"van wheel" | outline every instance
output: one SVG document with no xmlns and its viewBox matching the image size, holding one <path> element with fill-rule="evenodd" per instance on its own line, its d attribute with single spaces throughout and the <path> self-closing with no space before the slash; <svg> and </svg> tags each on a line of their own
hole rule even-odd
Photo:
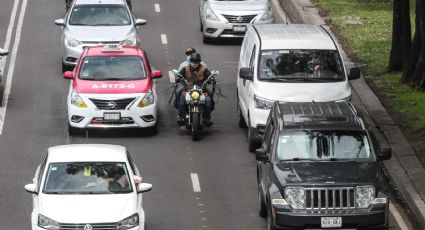
<svg viewBox="0 0 425 230">
<path fill-rule="evenodd" d="M 258 186 L 258 198 L 259 216 L 262 217 L 266 217 L 267 215 L 267 207 L 264 201 L 262 193 L 262 190 L 259 184 Z"/>
<path fill-rule="evenodd" d="M 203 25 L 201 19 L 200 22 L 200 31 L 203 32 Z"/>
<path fill-rule="evenodd" d="M 250 127 L 248 127 L 248 144 L 249 152 L 254 153 L 259 146 L 258 142 L 255 140 L 254 135 L 254 128 Z"/>
<path fill-rule="evenodd" d="M 238 112 L 237 110 L 238 116 L 238 126 L 241 128 L 247 128 L 247 125 L 241 112 L 241 110 L 239 106 L 239 104 L 237 108 Z"/>
</svg>

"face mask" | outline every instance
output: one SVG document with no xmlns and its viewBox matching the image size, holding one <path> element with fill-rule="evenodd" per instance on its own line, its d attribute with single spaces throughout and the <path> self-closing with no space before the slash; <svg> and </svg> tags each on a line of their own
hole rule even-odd
<svg viewBox="0 0 425 230">
<path fill-rule="evenodd" d="M 190 63 L 191 67 L 193 68 L 197 68 L 199 65 L 199 63 Z"/>
<path fill-rule="evenodd" d="M 190 55 L 187 55 L 186 58 L 187 62 L 190 62 Z"/>
</svg>

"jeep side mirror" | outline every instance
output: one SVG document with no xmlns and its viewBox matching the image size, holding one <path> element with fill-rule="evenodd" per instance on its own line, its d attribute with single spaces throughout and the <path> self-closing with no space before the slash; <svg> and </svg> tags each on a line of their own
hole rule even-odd
<svg viewBox="0 0 425 230">
<path fill-rule="evenodd" d="M 374 131 L 370 131 L 369 133 L 372 141 L 376 156 L 378 161 L 381 161 L 390 159 L 392 155 L 392 151 L 391 148 L 381 133 L 380 134 L 378 130 Z"/>
<path fill-rule="evenodd" d="M 377 154 L 378 161 L 382 161 L 390 159 L 392 156 L 392 152 L 391 148 L 387 147 L 384 147 L 380 148 Z"/>
<path fill-rule="evenodd" d="M 348 79 L 351 80 L 359 79 L 361 74 L 360 73 L 360 69 L 358 67 L 354 67 L 350 69 L 350 73 L 349 74 Z"/>
<path fill-rule="evenodd" d="M 264 162 L 268 162 L 270 161 L 264 149 L 262 148 L 258 149 L 257 149 L 255 153 L 256 157 L 256 160 L 259 161 Z"/>
<path fill-rule="evenodd" d="M 253 79 L 253 74 L 250 68 L 241 68 L 239 71 L 239 76 L 241 79 L 248 80 L 252 81 Z"/>
</svg>

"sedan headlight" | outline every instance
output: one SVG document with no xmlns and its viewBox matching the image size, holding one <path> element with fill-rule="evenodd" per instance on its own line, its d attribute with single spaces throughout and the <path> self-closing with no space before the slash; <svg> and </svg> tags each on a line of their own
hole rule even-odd
<svg viewBox="0 0 425 230">
<path fill-rule="evenodd" d="M 268 21 L 273 19 L 273 12 L 271 8 L 269 7 L 262 15 L 258 20 L 259 22 Z"/>
<path fill-rule="evenodd" d="M 59 223 L 51 219 L 40 214 L 38 216 L 38 226 L 44 229 L 53 230 L 59 230 L 60 228 L 60 227 Z"/>
<path fill-rule="evenodd" d="M 304 188 L 300 187 L 286 187 L 285 190 L 285 199 L 290 206 L 294 209 L 305 209 L 305 200 L 306 202 L 305 192 Z"/>
<path fill-rule="evenodd" d="M 64 41 L 65 41 L 65 45 L 69 47 L 76 47 L 82 44 L 82 42 L 75 39 L 69 36 L 65 36 Z"/>
<path fill-rule="evenodd" d="M 257 96 L 255 94 L 254 97 L 255 108 L 260 109 L 267 110 L 272 108 L 273 104 L 274 101 L 265 99 Z"/>
<path fill-rule="evenodd" d="M 134 36 L 131 36 L 123 40 L 122 43 L 124 45 L 128 45 L 133 46 L 137 45 L 137 38 L 134 34 Z"/>
<path fill-rule="evenodd" d="M 84 101 L 80 96 L 74 89 L 71 94 L 71 104 L 79 108 L 88 108 L 87 104 Z"/>
<path fill-rule="evenodd" d="M 150 89 L 143 98 L 138 104 L 138 107 L 141 108 L 154 104 L 154 95 L 152 90 Z"/>
<path fill-rule="evenodd" d="M 210 7 L 211 6 L 207 6 L 206 10 L 205 15 L 206 20 L 217 21 L 221 20 L 218 17 Z"/>
<path fill-rule="evenodd" d="M 132 228 L 139 225 L 139 217 L 137 213 L 132 215 L 131 216 L 124 219 L 118 222 L 117 227 L 118 230 L 124 230 Z"/>
<path fill-rule="evenodd" d="M 369 206 L 373 201 L 375 197 L 375 188 L 372 186 L 359 186 L 355 188 L 356 194 L 356 206 L 359 208 L 368 208 Z"/>
</svg>

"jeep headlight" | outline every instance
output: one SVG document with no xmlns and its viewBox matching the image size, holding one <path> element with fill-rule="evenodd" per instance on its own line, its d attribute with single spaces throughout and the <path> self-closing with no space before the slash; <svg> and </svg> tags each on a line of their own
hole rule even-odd
<svg viewBox="0 0 425 230">
<path fill-rule="evenodd" d="M 272 108 L 273 104 L 274 101 L 265 99 L 257 96 L 255 94 L 254 97 L 255 108 L 260 109 L 267 110 Z"/>
<path fill-rule="evenodd" d="M 285 199 L 288 204 L 294 209 L 305 209 L 305 202 L 306 198 L 305 196 L 305 192 L 304 188 L 300 187 L 286 187 L 285 190 Z"/>
<path fill-rule="evenodd" d="M 149 89 L 145 96 L 140 101 L 138 104 L 138 107 L 141 108 L 154 104 L 154 95 L 152 90 L 150 89 Z"/>
<path fill-rule="evenodd" d="M 84 101 L 78 93 L 74 90 L 73 90 L 71 94 L 71 104 L 79 108 L 88 108 L 87 104 Z"/>
<path fill-rule="evenodd" d="M 131 216 L 126 218 L 122 220 L 117 223 L 117 229 L 120 230 L 124 230 L 132 228 L 139 225 L 139 218 L 137 213 L 132 215 Z"/>
<path fill-rule="evenodd" d="M 374 201 L 375 195 L 375 188 L 372 186 L 359 186 L 355 188 L 356 194 L 356 206 L 359 208 L 368 208 L 370 204 Z"/>
<path fill-rule="evenodd" d="M 273 20 L 273 12 L 271 8 L 269 7 L 262 15 L 258 20 L 260 22 L 262 22 L 266 21 Z"/>
<path fill-rule="evenodd" d="M 124 45 L 128 45 L 133 46 L 137 45 L 137 39 L 135 35 L 131 36 L 123 40 L 122 43 Z"/>
<path fill-rule="evenodd" d="M 65 45 L 69 47 L 76 47 L 82 44 L 82 42 L 75 39 L 70 36 L 65 36 L 64 39 Z"/>
<path fill-rule="evenodd" d="M 207 6 L 205 14 L 205 19 L 208 20 L 215 21 L 219 21 L 220 19 L 218 17 L 210 7 L 211 6 Z"/>
<path fill-rule="evenodd" d="M 59 223 L 47 217 L 40 214 L 38 216 L 38 226 L 44 229 L 53 230 L 59 230 L 60 228 L 60 227 Z"/>
</svg>

